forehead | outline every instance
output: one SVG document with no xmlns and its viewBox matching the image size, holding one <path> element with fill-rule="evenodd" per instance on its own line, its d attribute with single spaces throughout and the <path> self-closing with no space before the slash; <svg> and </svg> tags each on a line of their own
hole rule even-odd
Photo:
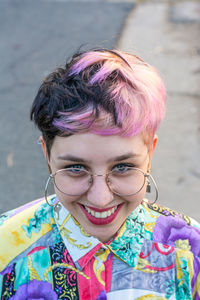
<svg viewBox="0 0 200 300">
<path fill-rule="evenodd" d="M 122 137 L 117 135 L 113 136 L 102 136 L 90 133 L 84 133 L 82 134 L 75 134 L 71 136 L 67 137 L 62 137 L 56 136 L 53 143 L 51 150 L 51 156 L 56 158 L 68 155 L 71 155 L 83 158 L 88 160 L 91 159 L 108 159 L 128 153 L 132 153 L 136 156 L 144 156 L 147 152 L 147 147 L 144 141 L 143 135 L 139 135 L 132 137 Z"/>
</svg>

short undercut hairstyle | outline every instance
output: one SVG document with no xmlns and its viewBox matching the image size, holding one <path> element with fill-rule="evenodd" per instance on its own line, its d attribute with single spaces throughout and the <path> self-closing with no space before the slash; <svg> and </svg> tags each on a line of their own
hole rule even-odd
<svg viewBox="0 0 200 300">
<path fill-rule="evenodd" d="M 53 141 L 56 135 L 64 137 L 79 133 L 89 132 L 100 135 L 118 135 L 126 137 L 130 137 L 143 133 L 147 134 L 150 139 L 152 139 L 165 113 L 165 101 L 166 97 L 165 88 L 163 82 L 155 68 L 151 66 L 135 55 L 117 50 L 95 49 L 93 50 L 76 53 L 66 65 L 57 69 L 46 77 L 41 85 L 32 105 L 31 112 L 31 118 L 42 133 L 47 149 L 49 156 Z"/>
</svg>

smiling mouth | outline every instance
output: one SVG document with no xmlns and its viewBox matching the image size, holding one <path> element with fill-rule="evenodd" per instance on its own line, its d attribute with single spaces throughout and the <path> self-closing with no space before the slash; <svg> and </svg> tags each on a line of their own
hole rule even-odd
<svg viewBox="0 0 200 300">
<path fill-rule="evenodd" d="M 106 225 L 110 223 L 115 219 L 119 212 L 123 204 L 123 203 L 120 204 L 115 206 L 109 209 L 101 209 L 89 207 L 81 204 L 79 204 L 81 209 L 87 218 L 90 222 L 96 225 Z"/>
<path fill-rule="evenodd" d="M 118 206 L 113 207 L 112 209 L 101 212 L 95 211 L 86 206 L 84 206 L 85 210 L 91 215 L 96 218 L 103 219 L 104 219 L 112 215 L 116 211 L 117 207 Z"/>
</svg>

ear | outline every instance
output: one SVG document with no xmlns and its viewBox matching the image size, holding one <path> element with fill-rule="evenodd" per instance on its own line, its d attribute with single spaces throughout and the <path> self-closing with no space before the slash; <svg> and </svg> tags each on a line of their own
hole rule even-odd
<svg viewBox="0 0 200 300">
<path fill-rule="evenodd" d="M 47 164 L 50 175 L 52 172 L 50 165 L 49 157 L 48 154 L 46 144 L 42 136 L 40 136 L 40 140 L 42 147 L 43 153 L 45 157 Z"/>
<path fill-rule="evenodd" d="M 151 166 L 151 160 L 157 144 L 158 138 L 158 136 L 156 135 L 154 135 L 153 141 L 151 145 L 150 144 L 149 153 L 149 161 L 147 169 L 148 169 L 148 172 L 150 172 Z"/>
<path fill-rule="evenodd" d="M 44 155 L 48 165 L 49 163 L 49 159 L 47 149 L 46 144 L 42 136 L 40 136 L 39 140 L 40 138 L 40 140 L 43 152 Z"/>
<path fill-rule="evenodd" d="M 156 135 L 154 135 L 152 146 L 151 153 L 152 151 L 152 156 L 154 152 L 157 144 L 158 138 L 158 136 Z"/>
</svg>

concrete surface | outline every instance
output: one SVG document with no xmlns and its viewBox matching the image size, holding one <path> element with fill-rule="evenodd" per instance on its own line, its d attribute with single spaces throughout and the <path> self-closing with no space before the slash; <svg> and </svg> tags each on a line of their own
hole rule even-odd
<svg viewBox="0 0 200 300">
<path fill-rule="evenodd" d="M 139 1 L 137 7 L 131 11 L 133 4 L 132 0 L 78 1 L 62 0 L 26 1 L 21 0 L 9 1 L 2 0 L 0 6 L 0 26 L 2 41 L 0 47 L 1 61 L 1 71 L 0 94 L 1 98 L 0 117 L 0 187 L 1 193 L 0 212 L 16 207 L 42 195 L 46 178 L 48 174 L 40 148 L 37 144 L 39 134 L 29 122 L 28 115 L 31 103 L 41 80 L 54 66 L 62 63 L 66 55 L 70 55 L 80 44 L 85 42 L 91 46 L 102 45 L 108 47 L 114 47 L 133 52 L 142 57 L 158 68 L 166 84 L 168 96 L 166 117 L 159 130 L 159 141 L 153 160 L 152 171 L 159 188 L 159 198 L 158 202 L 191 216 L 200 221 L 200 83 L 200 49 L 198 11 L 190 9 L 189 18 L 193 22 L 185 22 L 183 15 L 188 17 L 188 12 L 184 11 L 188 1 L 153 0 Z M 130 12 L 121 35 L 121 29 L 128 12 Z M 199 8 L 199 1 L 194 1 L 193 6 Z"/>
<path fill-rule="evenodd" d="M 88 48 L 99 46 L 113 48 L 119 38 L 126 17 L 134 3 L 113 3 L 94 1 L 57 1 L 39 0 L 35 1 L 21 0 L 0 0 L 0 34 L 1 38 L 0 49 L 0 57 L 1 61 L 0 74 L 0 187 L 1 194 L 0 199 L 0 212 L 9 210 L 44 195 L 45 183 L 48 177 L 48 172 L 41 148 L 37 141 L 40 134 L 29 120 L 29 113 L 32 102 L 44 76 L 61 64 L 84 43 Z"/>
<path fill-rule="evenodd" d="M 159 139 L 157 149 L 154 156 L 152 166 L 152 173 L 159 187 L 159 198 L 158 202 L 178 211 L 186 214 L 200 221 L 200 38 L 200 27 L 197 11 L 183 12 L 187 7 L 186 2 L 182 1 L 171 2 L 169 1 L 150 1 L 140 2 L 137 7 L 130 13 L 120 39 L 117 45 L 120 49 L 133 52 L 142 57 L 158 69 L 166 84 L 167 92 L 167 110 L 166 117 L 158 132 Z M 190 6 L 193 5 L 200 10 L 200 2 L 196 0 L 193 4 L 190 0 Z M 182 15 L 187 15 L 188 18 L 192 19 L 192 22 L 186 22 Z M 182 9 L 181 13 L 177 8 Z M 193 21 L 196 17 L 198 21 Z"/>
</svg>

